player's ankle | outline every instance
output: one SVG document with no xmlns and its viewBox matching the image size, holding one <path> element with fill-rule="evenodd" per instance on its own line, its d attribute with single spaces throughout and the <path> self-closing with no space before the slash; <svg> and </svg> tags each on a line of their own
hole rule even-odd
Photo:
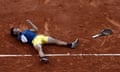
<svg viewBox="0 0 120 72">
<path fill-rule="evenodd" d="M 72 46 L 72 43 L 66 43 L 68 44 L 65 46 L 70 47 Z"/>
</svg>

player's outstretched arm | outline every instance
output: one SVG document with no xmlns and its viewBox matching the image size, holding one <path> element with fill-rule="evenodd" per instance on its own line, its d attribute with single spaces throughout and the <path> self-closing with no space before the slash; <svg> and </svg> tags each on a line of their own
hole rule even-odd
<svg viewBox="0 0 120 72">
<path fill-rule="evenodd" d="M 32 21 L 28 19 L 26 20 L 27 24 L 28 24 L 32 26 L 32 29 L 30 29 L 31 31 L 36 32 L 38 31 L 38 27 L 34 24 L 31 22 Z"/>
</svg>

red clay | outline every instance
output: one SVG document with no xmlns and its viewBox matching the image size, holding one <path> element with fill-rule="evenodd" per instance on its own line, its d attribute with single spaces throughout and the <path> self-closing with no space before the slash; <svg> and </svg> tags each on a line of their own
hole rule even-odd
<svg viewBox="0 0 120 72">
<path fill-rule="evenodd" d="M 77 53 L 116 53 L 120 53 L 120 19 L 120 0 L 0 0 L 0 33 L 1 31 L 0 40 L 0 54 L 31 54 L 36 56 L 28 57 L 6 57 L 4 58 L 0 57 L 0 72 L 53 72 L 119 72 L 120 70 L 120 57 L 116 57 L 112 56 L 108 57 L 102 57 L 89 56 L 83 57 L 85 56 L 71 57 L 48 57 L 50 62 L 49 64 L 42 64 L 40 61 L 39 57 L 36 57 L 37 53 L 33 47 L 28 45 L 25 45 L 20 43 L 14 38 L 10 36 L 10 28 L 14 26 L 15 27 L 19 27 L 23 29 L 28 28 L 25 22 L 26 19 L 29 19 L 33 21 L 33 23 L 37 25 L 39 29 L 39 33 L 41 33 L 52 36 L 59 39 L 70 42 L 74 40 L 75 38 L 79 38 L 80 42 L 79 46 L 75 49 L 69 49 L 65 47 L 55 46 L 44 46 L 44 49 L 46 54 L 53 53 Z M 102 37 L 95 39 L 90 38 L 93 37 L 91 36 L 106 28 L 109 28 L 113 30 L 114 34 L 110 36 Z"/>
</svg>

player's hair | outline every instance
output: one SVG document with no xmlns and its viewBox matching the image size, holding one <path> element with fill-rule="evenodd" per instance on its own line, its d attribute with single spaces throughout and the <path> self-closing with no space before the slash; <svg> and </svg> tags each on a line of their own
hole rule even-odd
<svg viewBox="0 0 120 72">
<path fill-rule="evenodd" d="M 18 35 L 14 34 L 14 27 L 12 27 L 10 31 L 11 35 L 12 36 L 16 37 Z"/>
</svg>

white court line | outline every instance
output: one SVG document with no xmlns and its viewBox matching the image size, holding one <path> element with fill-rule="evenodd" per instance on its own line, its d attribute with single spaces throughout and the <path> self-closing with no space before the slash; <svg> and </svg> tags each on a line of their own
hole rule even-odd
<svg viewBox="0 0 120 72">
<path fill-rule="evenodd" d="M 26 55 L 20 54 L 0 54 L 0 57 L 26 57 L 24 56 L 28 57 L 26 56 L 31 56 L 33 55 L 25 54 Z"/>
<path fill-rule="evenodd" d="M 73 54 L 68 53 L 64 54 L 45 54 L 45 56 L 120 56 L 120 54 Z M 38 55 L 25 54 L 0 54 L 0 57 L 25 57 L 36 56 L 40 56 Z"/>
<path fill-rule="evenodd" d="M 120 54 L 72 54 L 69 53 L 65 54 L 46 54 L 46 56 L 120 56 Z"/>
</svg>

